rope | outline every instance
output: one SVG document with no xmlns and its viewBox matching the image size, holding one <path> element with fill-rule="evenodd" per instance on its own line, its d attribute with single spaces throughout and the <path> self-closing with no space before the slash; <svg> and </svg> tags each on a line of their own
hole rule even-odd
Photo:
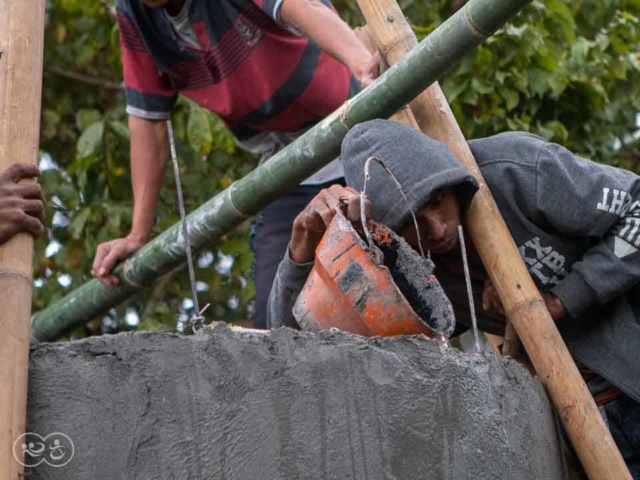
<svg viewBox="0 0 640 480">
<path fill-rule="evenodd" d="M 458 232 L 461 249 L 465 278 L 469 303 L 470 315 L 471 317 L 475 346 L 477 353 L 481 353 L 477 323 L 474 301 L 473 297 L 471 281 L 468 264 L 468 261 L 462 225 L 458 225 Z"/>
<path fill-rule="evenodd" d="M 200 309 L 197 294 L 197 287 L 187 223 L 180 175 L 171 120 L 166 121 L 171 154 L 176 186 L 179 210 L 182 226 L 184 246 L 186 255 L 194 309 L 192 316 L 187 320 L 186 324 L 181 320 L 178 321 L 178 331 L 186 331 L 186 327 L 190 325 L 194 332 L 201 328 L 203 324 L 204 318 L 202 314 L 210 305 L 206 305 L 201 311 Z"/>
<path fill-rule="evenodd" d="M 370 234 L 366 225 L 365 210 L 365 204 L 367 183 L 370 179 L 370 165 L 372 161 L 378 163 L 391 178 L 397 187 L 408 206 L 410 206 L 409 201 L 398 179 L 384 163 L 384 162 L 373 155 L 366 160 L 364 168 L 364 181 L 363 190 L 360 195 L 360 209 L 362 226 L 370 249 L 373 250 L 374 244 Z M 422 257 L 425 258 L 425 254 L 421 243 L 419 227 L 413 210 L 409 207 L 409 211 L 412 217 L 416 232 L 419 251 Z M 428 257 L 430 260 L 430 252 L 428 252 Z"/>
</svg>

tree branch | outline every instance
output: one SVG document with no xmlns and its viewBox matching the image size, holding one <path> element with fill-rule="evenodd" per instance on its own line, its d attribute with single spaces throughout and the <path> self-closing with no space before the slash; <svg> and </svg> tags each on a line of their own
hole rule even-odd
<svg viewBox="0 0 640 480">
<path fill-rule="evenodd" d="M 121 91 L 123 90 L 123 85 L 119 83 L 87 75 L 69 71 L 63 68 L 51 65 L 45 65 L 44 69 L 46 73 L 64 78 L 86 84 L 103 88 L 105 89 Z"/>
</svg>

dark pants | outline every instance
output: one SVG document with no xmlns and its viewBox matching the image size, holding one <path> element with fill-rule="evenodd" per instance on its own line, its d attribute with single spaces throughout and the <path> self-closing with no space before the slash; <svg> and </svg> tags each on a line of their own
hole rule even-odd
<svg viewBox="0 0 640 480">
<path fill-rule="evenodd" d="M 604 405 L 604 408 L 611 433 L 629 469 L 634 480 L 640 480 L 640 404 L 630 397 L 624 394 L 614 400 Z"/>
<path fill-rule="evenodd" d="M 640 403 L 625 394 L 624 394 L 600 407 L 604 412 L 609 429 L 614 440 L 634 480 L 640 480 Z M 586 480 L 587 477 L 581 466 L 573 449 L 571 449 L 571 454 L 573 466 L 580 479 Z"/>
<path fill-rule="evenodd" d="M 300 186 L 274 201 L 258 214 L 252 225 L 251 238 L 252 247 L 255 254 L 254 269 L 254 278 L 256 290 L 254 309 L 254 327 L 260 329 L 267 329 L 266 314 L 266 308 L 271 288 L 278 266 L 285 254 L 290 240 L 293 222 L 296 217 L 317 194 L 321 190 L 333 184 L 344 184 L 343 178 L 323 185 Z"/>
</svg>

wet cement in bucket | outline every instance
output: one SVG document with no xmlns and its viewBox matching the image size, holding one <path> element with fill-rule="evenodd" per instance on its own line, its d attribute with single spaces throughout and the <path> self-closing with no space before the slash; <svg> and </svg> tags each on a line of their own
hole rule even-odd
<svg viewBox="0 0 640 480">
<path fill-rule="evenodd" d="M 451 336 L 455 328 L 455 317 L 451 303 L 434 275 L 435 266 L 431 260 L 424 258 L 418 253 L 401 237 L 385 226 L 376 222 L 370 221 L 368 227 L 374 241 L 383 255 L 382 263 L 388 268 L 395 284 L 421 320 L 433 331 L 447 338 Z"/>
</svg>

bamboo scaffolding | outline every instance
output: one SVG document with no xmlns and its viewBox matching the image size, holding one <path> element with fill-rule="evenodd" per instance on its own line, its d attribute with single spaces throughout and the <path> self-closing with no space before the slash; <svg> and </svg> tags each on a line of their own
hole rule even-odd
<svg viewBox="0 0 640 480">
<path fill-rule="evenodd" d="M 610 479 L 632 479 L 628 469 L 544 303 L 522 259 L 443 93 L 436 82 L 409 104 L 422 131 L 446 144 L 475 176 L 480 185 L 467 215 L 466 225 L 491 279 L 497 290 L 513 327 L 521 339 L 543 384 L 550 396 L 588 476 L 591 480 Z M 395 0 L 358 0 L 370 33 L 389 65 L 394 65 L 419 43 Z M 513 343 L 514 336 L 512 331 L 508 338 Z"/>
<path fill-rule="evenodd" d="M 0 0 L 0 172 L 14 162 L 27 163 L 37 163 L 39 140 L 43 55 L 45 0 Z M 14 451 L 14 444 L 25 431 L 29 344 L 29 321 L 31 313 L 33 238 L 27 234 L 20 234 L 0 246 L 0 295 L 2 307 L 0 313 L 0 478 L 16 480 L 23 475 L 23 454 L 20 443 Z"/>
<path fill-rule="evenodd" d="M 349 129 L 358 123 L 375 118 L 386 118 L 405 105 L 454 65 L 527 4 L 529 0 L 471 0 L 464 7 L 442 24 L 405 57 L 381 76 L 376 82 L 344 105 L 267 162 L 204 204 L 189 215 L 188 220 L 192 249 L 196 251 L 222 236 L 248 217 L 253 215 L 270 202 L 298 184 L 338 155 L 342 139 Z M 32 322 L 32 338 L 36 341 L 49 341 L 57 338 L 73 327 L 105 314 L 108 310 L 154 282 L 164 274 L 185 261 L 180 225 L 176 224 L 143 247 L 117 268 L 116 273 L 122 281 L 120 286 L 108 288 L 103 286 L 96 280 L 88 282 L 36 315 Z"/>
</svg>

